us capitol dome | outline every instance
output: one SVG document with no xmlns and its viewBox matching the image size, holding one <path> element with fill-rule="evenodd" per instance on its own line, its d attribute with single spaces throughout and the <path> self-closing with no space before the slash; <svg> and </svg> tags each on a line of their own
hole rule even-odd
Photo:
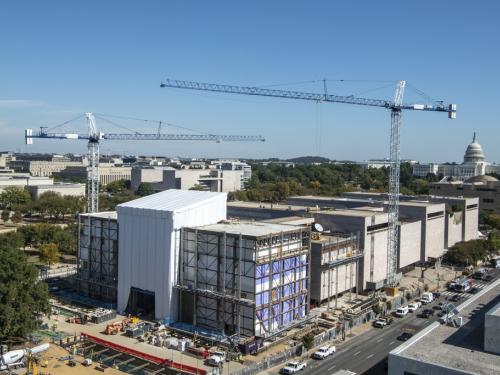
<svg viewBox="0 0 500 375">
<path fill-rule="evenodd" d="M 413 175 L 424 178 L 430 173 L 443 177 L 445 179 L 451 177 L 455 180 L 464 181 L 476 176 L 483 176 L 489 173 L 500 173 L 500 165 L 496 164 L 491 164 L 487 162 L 482 148 L 478 141 L 476 133 L 474 131 L 472 142 L 468 145 L 464 155 L 463 162 L 462 164 L 450 163 L 439 164 L 435 163 L 421 164 L 417 164 L 413 165 Z"/>
<path fill-rule="evenodd" d="M 469 144 L 466 150 L 464 157 L 464 164 L 467 163 L 477 163 L 484 162 L 485 160 L 485 156 L 481 146 L 477 141 L 476 133 L 474 131 L 473 139 L 472 143 Z"/>
</svg>

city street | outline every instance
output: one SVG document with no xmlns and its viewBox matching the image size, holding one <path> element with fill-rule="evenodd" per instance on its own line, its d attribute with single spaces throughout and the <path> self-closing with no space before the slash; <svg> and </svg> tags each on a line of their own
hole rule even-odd
<svg viewBox="0 0 500 375">
<path fill-rule="evenodd" d="M 415 333 L 439 319 L 436 313 L 431 319 L 418 318 L 418 314 L 425 308 L 431 308 L 436 305 L 439 301 L 443 301 L 452 293 L 444 292 L 441 297 L 432 303 L 420 308 L 416 313 L 409 313 L 405 318 L 395 318 L 393 324 L 382 329 L 373 329 L 363 334 L 353 338 L 345 343 L 337 346 L 337 352 L 329 358 L 322 360 L 317 360 L 309 359 L 307 368 L 303 373 L 314 375 L 322 375 L 331 374 L 339 370 L 344 369 L 352 371 L 358 374 L 381 374 L 385 373 L 385 360 L 389 352 L 402 343 L 396 339 L 402 332 L 406 331 Z M 482 281 L 474 281 L 474 286 L 481 289 L 489 283 Z M 500 269 L 494 269 L 489 272 L 495 279 L 500 277 Z M 463 297 L 459 304 L 462 303 L 473 295 L 464 292 Z"/>
</svg>

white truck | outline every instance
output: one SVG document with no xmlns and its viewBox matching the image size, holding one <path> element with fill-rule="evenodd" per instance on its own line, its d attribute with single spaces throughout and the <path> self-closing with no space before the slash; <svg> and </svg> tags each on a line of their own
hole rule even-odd
<svg viewBox="0 0 500 375">
<path fill-rule="evenodd" d="M 407 314 L 409 310 L 408 306 L 402 306 L 398 308 L 397 308 L 396 312 L 396 316 L 399 317 L 403 317 Z"/>
<path fill-rule="evenodd" d="M 226 361 L 226 353 L 221 351 L 214 351 L 211 356 L 207 358 L 207 364 L 211 366 L 219 366 Z"/>
<path fill-rule="evenodd" d="M 0 356 L 0 371 L 3 371 L 18 367 L 24 364 L 24 356 L 36 354 L 47 350 L 50 345 L 46 343 L 39 346 L 29 349 L 21 349 L 10 351 Z"/>
<path fill-rule="evenodd" d="M 294 374 L 306 368 L 306 363 L 304 360 L 303 362 L 299 361 L 292 361 L 287 363 L 285 367 L 281 369 L 281 374 L 286 375 Z"/>
<path fill-rule="evenodd" d="M 317 351 L 313 353 L 313 358 L 318 359 L 324 359 L 333 354 L 336 352 L 336 347 L 334 346 L 322 346 L 324 347 L 320 347 Z"/>
<path fill-rule="evenodd" d="M 408 312 L 412 313 L 416 311 L 421 305 L 420 302 L 416 302 L 414 303 L 410 303 L 408 306 Z"/>
<path fill-rule="evenodd" d="M 420 301 L 422 304 L 426 304 L 431 303 L 434 299 L 434 297 L 432 293 L 430 292 L 424 292 L 421 297 L 420 300 Z"/>
</svg>

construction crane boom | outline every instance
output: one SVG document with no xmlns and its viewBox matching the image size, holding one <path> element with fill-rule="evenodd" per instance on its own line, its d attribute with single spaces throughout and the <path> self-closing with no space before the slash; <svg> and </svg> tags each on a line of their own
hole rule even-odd
<svg viewBox="0 0 500 375">
<path fill-rule="evenodd" d="M 203 141 L 226 142 L 248 142 L 265 141 L 265 137 L 259 136 L 231 135 L 205 134 L 169 134 L 147 133 L 138 133 L 134 134 L 124 133 L 101 133 L 96 136 L 100 140 L 154 140 L 177 141 Z M 25 138 L 65 139 L 91 140 L 91 138 L 88 134 L 74 133 L 53 133 L 42 130 L 38 132 L 30 132 L 26 134 Z"/>
<path fill-rule="evenodd" d="M 255 87 L 250 87 L 196 82 L 180 80 L 167 79 L 159 85 L 163 88 L 167 87 L 206 91 L 247 95 L 306 100 L 318 102 L 325 102 L 349 104 L 387 108 L 389 109 L 396 108 L 408 110 L 416 110 L 446 112 L 451 116 L 456 114 L 456 106 L 452 104 L 447 105 L 440 103 L 434 105 L 424 104 L 407 104 L 401 103 L 397 104 L 393 101 L 382 100 L 378 99 L 362 98 L 351 96 L 330 95 L 326 93 L 309 93 L 305 92 L 271 89 Z"/>
<path fill-rule="evenodd" d="M 88 140 L 88 157 L 87 182 L 87 212 L 91 213 L 98 212 L 99 208 L 98 202 L 99 186 L 99 144 L 101 140 L 126 141 L 135 140 L 139 141 L 150 140 L 179 141 L 202 141 L 225 142 L 249 142 L 266 141 L 262 136 L 228 135 L 212 134 L 164 134 L 160 133 L 161 127 L 161 121 L 157 133 L 107 133 L 99 132 L 96 125 L 93 113 L 85 113 L 87 120 L 88 134 L 75 133 L 49 132 L 46 128 L 42 127 L 39 132 L 35 132 L 31 129 L 25 129 L 25 140 L 26 144 L 33 144 L 33 138 L 47 139 L 72 140 Z"/>
<path fill-rule="evenodd" d="M 388 208 L 388 233 L 387 272 L 386 285 L 392 286 L 396 283 L 397 265 L 398 230 L 397 225 L 399 213 L 400 155 L 400 134 L 402 110 L 414 110 L 440 112 L 447 112 L 450 119 L 456 118 L 456 105 L 439 102 L 431 104 L 403 104 L 403 99 L 406 81 L 397 81 L 395 93 L 393 100 L 386 100 L 334 95 L 328 94 L 324 80 L 324 93 L 313 93 L 285 90 L 206 83 L 171 79 L 167 79 L 159 85 L 163 88 L 167 87 L 225 93 L 282 98 L 357 105 L 385 108 L 391 110 L 390 147 L 389 201 Z"/>
</svg>

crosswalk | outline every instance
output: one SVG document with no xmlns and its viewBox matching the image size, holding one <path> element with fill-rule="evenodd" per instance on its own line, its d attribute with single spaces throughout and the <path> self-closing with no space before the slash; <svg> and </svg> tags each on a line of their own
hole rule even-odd
<svg viewBox="0 0 500 375">
<path fill-rule="evenodd" d="M 462 293 L 458 293 L 453 291 L 446 290 L 446 291 L 441 292 L 441 296 L 447 298 L 449 298 L 453 296 L 458 294 L 461 298 L 461 300 L 464 300 L 469 298 L 474 295 L 473 294 L 466 292 Z M 475 282 L 472 286 L 472 288 L 476 288 L 480 290 L 486 286 L 488 285 L 482 282 Z"/>
</svg>

